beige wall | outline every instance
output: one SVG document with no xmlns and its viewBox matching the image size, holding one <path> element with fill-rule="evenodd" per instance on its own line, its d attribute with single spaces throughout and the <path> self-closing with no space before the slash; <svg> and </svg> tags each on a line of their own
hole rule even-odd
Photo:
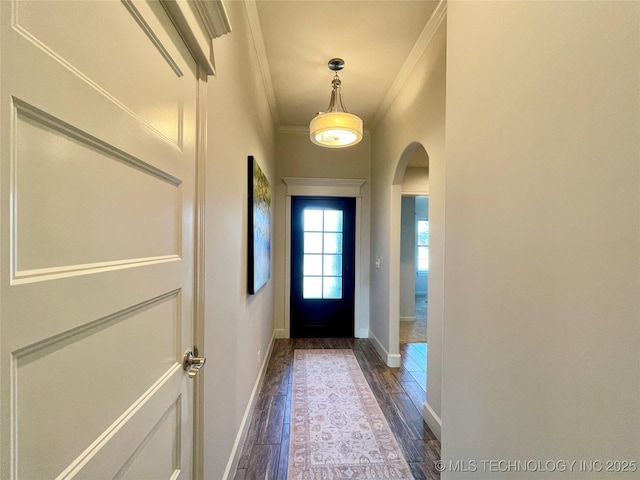
<svg viewBox="0 0 640 480">
<path fill-rule="evenodd" d="M 442 459 L 480 462 L 487 459 L 526 460 L 640 460 L 640 175 L 640 2 L 450 2 L 448 16 L 447 89 L 446 262 Z M 523 473 L 485 472 L 479 462 L 476 473 L 443 473 L 442 479 L 523 478 Z M 574 472 L 545 478 L 638 478 L 637 474 L 581 473 L 577 464 Z"/>
<path fill-rule="evenodd" d="M 253 154 L 274 188 L 275 182 L 275 135 L 242 2 L 226 2 L 233 32 L 214 41 L 217 77 L 209 77 L 208 100 L 208 156 L 206 168 L 206 260 L 205 349 L 208 360 L 205 371 L 205 479 L 221 479 L 229 460 L 259 371 L 258 350 L 264 360 L 273 334 L 273 264 L 271 271 L 271 280 L 254 296 L 247 295 L 247 156 Z"/>
<path fill-rule="evenodd" d="M 408 195 L 429 195 L 429 170 L 425 167 L 407 167 L 402 182 L 402 193 Z"/>
<path fill-rule="evenodd" d="M 401 207 L 401 252 L 400 259 L 401 263 L 400 268 L 400 321 L 415 321 L 415 294 L 416 286 L 415 282 L 416 276 L 416 212 L 415 197 L 411 196 L 403 196 Z"/>
<path fill-rule="evenodd" d="M 428 306 L 428 327 L 427 398 L 430 426 L 437 432 L 440 412 L 442 356 L 442 344 L 444 244 L 444 191 L 445 157 L 444 127 L 445 115 L 445 68 L 446 22 L 442 22 L 404 85 L 372 135 L 372 172 L 371 263 L 378 257 L 381 261 L 380 269 L 371 268 L 371 308 L 370 323 L 371 339 L 388 363 L 399 362 L 399 330 L 400 210 L 402 182 L 407 163 L 417 148 L 425 148 L 429 158 L 430 232 L 430 278 Z M 397 257 L 391 257 L 391 252 L 397 252 Z"/>
<path fill-rule="evenodd" d="M 356 336 L 368 336 L 369 305 L 370 205 L 370 138 L 367 133 L 361 142 L 355 146 L 343 149 L 331 149 L 318 146 L 310 142 L 308 130 L 296 131 L 278 133 L 276 139 L 277 164 L 275 186 L 275 213 L 276 219 L 274 252 L 275 256 L 274 280 L 275 286 L 274 316 L 276 335 L 280 337 L 288 337 L 289 333 L 285 328 L 285 311 L 288 300 L 285 291 L 285 254 L 286 236 L 285 211 L 286 203 L 284 177 L 365 179 L 361 192 L 360 245 L 355 245 L 360 257 L 360 293 L 358 309 L 361 318 L 360 331 L 355 332 Z"/>
</svg>

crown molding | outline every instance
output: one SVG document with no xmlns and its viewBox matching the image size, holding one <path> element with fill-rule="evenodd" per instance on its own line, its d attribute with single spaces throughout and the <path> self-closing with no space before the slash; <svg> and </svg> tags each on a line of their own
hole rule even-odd
<svg viewBox="0 0 640 480">
<path fill-rule="evenodd" d="M 300 134 L 309 135 L 309 127 L 302 126 L 284 125 L 286 126 L 281 126 L 277 129 L 277 133 L 292 134 Z"/>
<path fill-rule="evenodd" d="M 290 134 L 298 134 L 302 135 L 303 134 L 308 136 L 310 132 L 308 126 L 283 125 L 277 128 L 277 133 Z M 363 136 L 370 136 L 370 131 L 366 127 L 363 131 Z"/>
<path fill-rule="evenodd" d="M 447 9 L 447 0 L 441 0 L 426 24 L 386 95 L 381 103 L 371 124 L 371 129 L 375 130 L 378 124 L 393 102 L 395 98 L 413 71 L 420 58 L 428 46 L 431 42 L 437 31 L 446 17 Z"/>
<path fill-rule="evenodd" d="M 204 68 L 208 75 L 215 75 L 215 61 L 212 40 L 232 31 L 227 13 L 222 0 L 162 0 L 162 4 L 198 64 Z"/>
<path fill-rule="evenodd" d="M 264 44 L 264 40 L 256 4 L 256 0 L 245 0 L 244 3 L 249 26 L 263 81 L 265 91 L 270 111 L 275 128 L 279 129 L 280 123 L 277 108 L 276 98 L 270 72 L 269 64 Z"/>
</svg>

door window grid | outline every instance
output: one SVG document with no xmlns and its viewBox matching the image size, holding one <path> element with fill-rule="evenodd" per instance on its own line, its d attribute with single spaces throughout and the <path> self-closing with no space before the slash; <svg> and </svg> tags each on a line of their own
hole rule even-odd
<svg viewBox="0 0 640 480">
<path fill-rule="evenodd" d="M 314 209 L 304 209 L 303 219 L 303 299 L 342 299 L 342 249 L 343 227 L 343 214 L 342 210 Z"/>
</svg>

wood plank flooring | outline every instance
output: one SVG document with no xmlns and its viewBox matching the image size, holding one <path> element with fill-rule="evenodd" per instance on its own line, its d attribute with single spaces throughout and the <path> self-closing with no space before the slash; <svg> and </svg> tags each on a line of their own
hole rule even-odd
<svg viewBox="0 0 640 480">
<path fill-rule="evenodd" d="M 235 480 L 286 480 L 289 444 L 290 405 L 294 349 L 329 348 L 352 349 L 375 396 L 402 450 L 416 480 L 433 480 L 441 477 L 435 469 L 434 462 L 440 459 L 440 443 L 423 420 L 421 412 L 426 396 L 426 344 L 401 344 L 402 367 L 390 368 L 383 362 L 368 339 L 326 339 L 279 339 L 275 341 L 260 394 L 257 400 L 251 423 L 235 475 Z"/>
</svg>

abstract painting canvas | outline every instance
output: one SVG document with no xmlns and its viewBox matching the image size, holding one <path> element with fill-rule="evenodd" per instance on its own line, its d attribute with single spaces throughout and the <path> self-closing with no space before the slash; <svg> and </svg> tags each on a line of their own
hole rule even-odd
<svg viewBox="0 0 640 480">
<path fill-rule="evenodd" d="M 271 194 L 269 182 L 253 156 L 248 156 L 248 220 L 248 288 L 249 294 L 255 294 L 266 283 L 270 276 L 270 214 Z"/>
</svg>

